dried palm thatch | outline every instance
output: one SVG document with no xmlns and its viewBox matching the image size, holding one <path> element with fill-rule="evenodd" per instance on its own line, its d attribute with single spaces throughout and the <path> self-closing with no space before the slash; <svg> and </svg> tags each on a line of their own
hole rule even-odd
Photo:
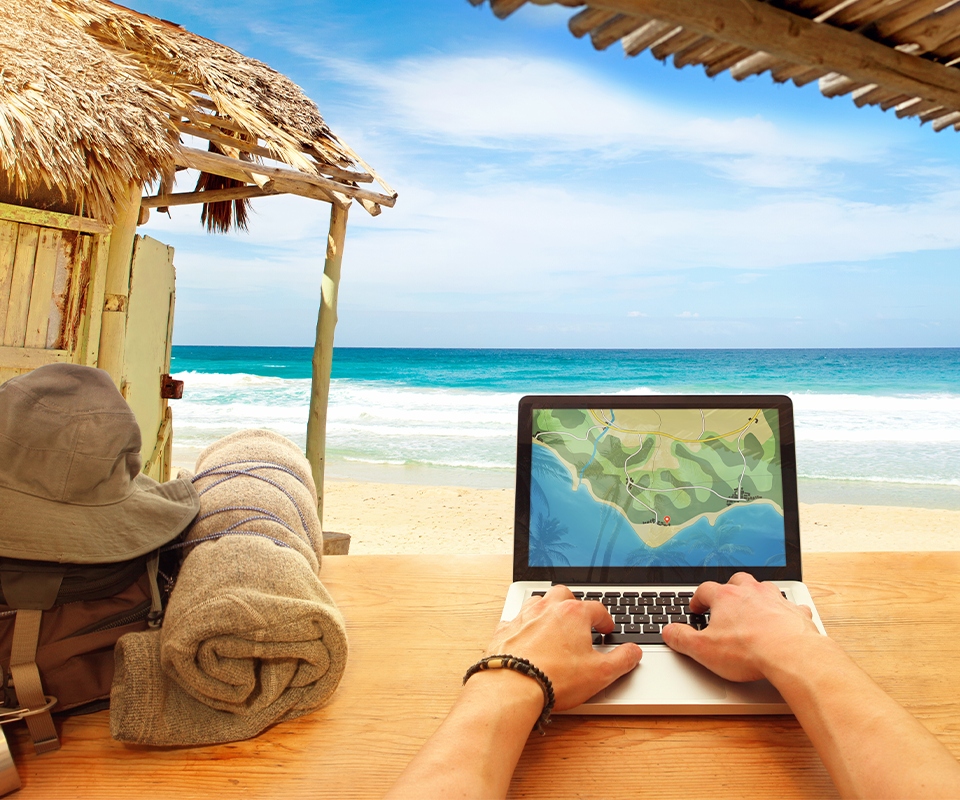
<svg viewBox="0 0 960 800">
<path fill-rule="evenodd" d="M 246 230 L 248 226 L 248 214 L 249 200 L 242 198 L 204 204 L 201 216 L 201 224 L 205 225 L 208 232 L 227 232 L 233 227 L 240 230 Z M 195 192 L 211 191 L 220 191 L 241 188 L 245 183 L 236 179 L 201 171 L 196 186 Z M 224 154 L 222 149 L 211 141 L 207 149 L 213 153 Z"/>
<path fill-rule="evenodd" d="M 115 199 L 127 193 L 131 181 L 145 183 L 155 179 L 172 160 L 175 136 L 167 121 L 173 97 L 166 87 L 144 81 L 140 66 L 125 54 L 108 51 L 54 11 L 50 0 L 23 0 L 0 4 L 0 165 L 11 189 L 21 201 L 40 185 L 58 191 L 64 203 L 74 203 L 90 216 L 111 219 Z"/>
<path fill-rule="evenodd" d="M 65 201 L 71 197 L 79 211 L 110 221 L 116 199 L 126 195 L 130 181 L 144 186 L 159 181 L 165 192 L 175 167 L 197 167 L 206 173 L 193 194 L 163 196 L 153 206 L 204 201 L 204 220 L 212 231 L 245 224 L 245 197 L 290 192 L 343 204 L 356 197 L 370 213 L 379 213 L 379 204 L 393 205 L 396 195 L 358 156 L 329 129 L 317 108 L 292 81 L 262 63 L 176 26 L 103 0 L 19 0 L 16 9 L 0 5 L 0 164 L 8 184 L 22 200 L 41 184 L 58 189 Z M 180 134 L 196 135 L 211 142 L 211 156 L 180 144 Z M 388 192 L 383 195 L 357 188 L 357 183 L 376 180 Z M 290 166 L 282 169 L 255 169 L 266 159 Z M 203 192 L 217 190 L 216 203 L 206 204 Z"/>
</svg>

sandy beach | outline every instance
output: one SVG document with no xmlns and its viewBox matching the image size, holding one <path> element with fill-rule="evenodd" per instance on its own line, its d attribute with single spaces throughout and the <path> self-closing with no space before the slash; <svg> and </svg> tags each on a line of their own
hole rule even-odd
<svg viewBox="0 0 960 800">
<path fill-rule="evenodd" d="M 350 554 L 511 553 L 514 490 L 423 486 L 337 481 L 328 479 L 325 485 L 323 529 L 351 534 Z M 862 505 L 800 504 L 802 547 L 805 552 L 947 550 L 960 550 L 960 511 L 902 508 Z"/>
</svg>

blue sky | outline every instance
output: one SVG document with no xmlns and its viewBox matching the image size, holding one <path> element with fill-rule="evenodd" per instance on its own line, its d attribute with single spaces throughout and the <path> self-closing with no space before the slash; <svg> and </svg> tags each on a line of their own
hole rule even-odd
<svg viewBox="0 0 960 800">
<path fill-rule="evenodd" d="M 372 219 L 356 204 L 351 210 L 343 265 L 337 346 L 482 347 L 892 347 L 960 346 L 960 133 L 939 132 L 877 109 L 857 109 L 849 98 L 825 99 L 815 87 L 776 86 L 767 74 L 738 83 L 728 77 L 708 78 L 698 66 L 679 70 L 646 54 L 626 59 L 618 43 L 602 53 L 567 32 L 568 9 L 525 7 L 504 22 L 463 0 L 420 0 L 416 3 L 334 0 L 137 0 L 133 8 L 171 20 L 265 62 L 297 82 L 318 105 L 328 123 L 400 193 L 396 207 Z M 178 277 L 175 344 L 312 345 L 330 206 L 290 197 L 255 200 L 249 233 L 211 237 L 200 227 L 198 207 L 174 208 L 172 220 L 155 213 L 139 231 L 175 246 Z M 192 190 L 191 180 L 180 180 L 177 191 Z"/>
</svg>

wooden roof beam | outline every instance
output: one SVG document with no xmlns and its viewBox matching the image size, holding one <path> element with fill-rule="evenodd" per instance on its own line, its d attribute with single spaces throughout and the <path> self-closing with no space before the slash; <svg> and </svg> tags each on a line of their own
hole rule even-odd
<svg viewBox="0 0 960 800">
<path fill-rule="evenodd" d="M 606 23 L 618 16 L 615 12 L 600 10 L 594 8 L 588 7 L 571 17 L 568 23 L 568 27 L 571 33 L 577 38 L 581 38 L 586 34 Z"/>
<path fill-rule="evenodd" d="M 526 3 L 526 0 L 490 0 L 490 4 L 494 14 L 500 19 L 505 19 Z"/>
<path fill-rule="evenodd" d="M 160 208 L 168 206 L 175 206 L 204 203 L 209 203 L 253 198 L 279 194 L 277 191 L 266 191 L 257 185 L 205 191 L 160 194 L 141 198 L 141 208 Z"/>
<path fill-rule="evenodd" d="M 621 42 L 626 56 L 635 56 L 677 31 L 679 27 L 670 23 L 653 20 L 623 38 Z"/>
<path fill-rule="evenodd" d="M 618 15 L 595 28 L 591 33 L 591 40 L 595 49 L 602 51 L 620 39 L 643 27 L 650 21 L 648 18 L 625 15 Z"/>
<path fill-rule="evenodd" d="M 701 36 L 694 42 L 682 49 L 677 51 L 673 54 L 675 67 L 680 68 L 694 64 L 702 63 L 716 50 L 725 45 L 709 37 Z"/>
<path fill-rule="evenodd" d="M 761 51 L 752 54 L 741 60 L 732 66 L 729 71 L 731 76 L 736 80 L 741 81 L 753 75 L 757 75 L 782 63 L 783 60 L 766 52 Z"/>
<path fill-rule="evenodd" d="M 255 164 L 226 156 L 180 145 L 175 151 L 175 159 L 177 163 L 187 167 L 248 182 L 254 181 L 254 175 L 261 175 L 278 182 L 278 187 L 282 183 L 284 187 L 297 187 L 296 191 L 292 188 L 283 188 L 284 191 L 309 197 L 317 197 L 317 190 L 327 193 L 328 200 L 330 193 L 338 193 L 350 198 L 369 200 L 376 204 L 391 207 L 395 206 L 396 194 L 390 196 L 342 184 L 329 179 L 291 169 L 278 168 L 261 164 Z"/>
<path fill-rule="evenodd" d="M 183 122 L 173 122 L 181 132 L 211 141 L 219 145 L 273 160 L 278 160 L 276 155 L 268 149 L 239 139 L 219 134 L 214 131 Z M 320 173 L 342 180 L 366 183 L 374 182 L 373 176 L 367 173 L 358 173 L 317 162 L 315 166 Z"/>
<path fill-rule="evenodd" d="M 931 125 L 934 130 L 938 132 L 952 125 L 960 125 L 960 110 L 940 117 L 932 122 Z"/>
<path fill-rule="evenodd" d="M 824 76 L 825 72 L 821 69 L 812 69 L 803 65 L 789 64 L 772 69 L 771 74 L 774 80 L 783 83 L 791 79 L 796 86 L 801 87 Z"/>
<path fill-rule="evenodd" d="M 750 54 L 749 50 L 739 45 L 723 42 L 723 47 L 711 56 L 711 61 L 705 65 L 705 73 L 710 77 L 714 77 L 732 66 Z"/>
<path fill-rule="evenodd" d="M 693 31 L 679 31 L 660 41 L 650 48 L 651 54 L 656 58 L 662 60 L 666 60 L 669 56 L 686 48 L 697 41 L 703 38 Z"/>
<path fill-rule="evenodd" d="M 595 7 L 630 15 L 651 17 L 754 50 L 761 50 L 787 61 L 837 72 L 863 84 L 876 83 L 910 96 L 934 100 L 949 108 L 960 109 L 960 71 L 900 52 L 860 35 L 824 23 L 820 24 L 756 0 L 590 0 Z"/>
<path fill-rule="evenodd" d="M 255 138 L 258 144 L 262 139 L 228 117 L 213 116 L 193 109 L 177 112 L 193 124 L 207 126 L 215 132 L 221 129 L 238 133 L 242 135 Z M 367 172 L 358 172 L 328 164 L 323 160 L 330 154 L 324 154 L 315 145 L 299 145 L 300 152 L 310 155 L 317 161 L 316 167 L 322 174 L 329 174 L 335 177 L 339 174 L 344 175 L 345 179 L 360 182 L 371 182 L 372 174 L 368 167 L 361 165 Z M 277 159 L 265 146 L 264 150 L 270 158 Z M 337 138 L 337 143 L 342 146 L 343 142 Z M 358 159 L 354 155 L 354 162 L 361 163 Z M 235 142 L 229 146 L 236 146 Z"/>
</svg>

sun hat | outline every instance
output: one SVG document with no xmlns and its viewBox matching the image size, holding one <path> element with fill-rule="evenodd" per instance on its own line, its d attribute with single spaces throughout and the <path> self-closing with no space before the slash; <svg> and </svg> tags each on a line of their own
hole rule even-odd
<svg viewBox="0 0 960 800">
<path fill-rule="evenodd" d="M 59 363 L 43 366 L 0 384 L 0 557 L 88 564 L 129 560 L 145 554 L 172 540 L 189 525 L 199 511 L 199 497 L 188 477 L 160 483 L 141 473 L 141 435 L 136 418 L 106 371 L 91 367 Z"/>
</svg>

